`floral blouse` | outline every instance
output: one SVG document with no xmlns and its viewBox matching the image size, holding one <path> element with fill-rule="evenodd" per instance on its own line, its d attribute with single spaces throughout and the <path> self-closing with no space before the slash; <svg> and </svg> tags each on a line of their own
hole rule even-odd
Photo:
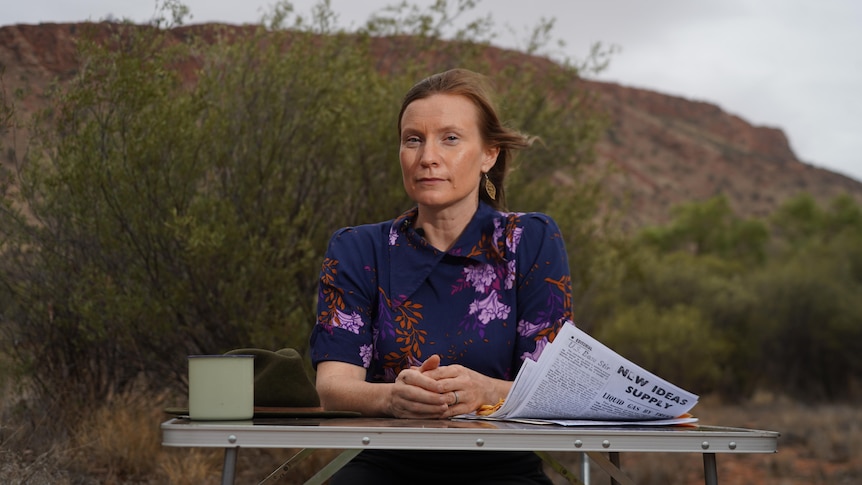
<svg viewBox="0 0 862 485">
<path fill-rule="evenodd" d="M 512 380 L 526 357 L 535 360 L 566 319 L 571 319 L 571 279 L 563 240 L 555 221 L 542 213 L 503 213 L 481 202 L 478 210 L 455 245 L 447 253 L 434 248 L 413 228 L 418 209 L 414 208 L 391 221 L 341 229 L 332 236 L 321 270 L 317 322 L 311 334 L 311 358 L 315 366 L 322 361 L 339 361 L 366 367 L 368 382 L 393 382 L 400 370 L 418 365 L 433 354 L 440 354 L 442 365 L 457 363 L 491 377 Z"/>
</svg>

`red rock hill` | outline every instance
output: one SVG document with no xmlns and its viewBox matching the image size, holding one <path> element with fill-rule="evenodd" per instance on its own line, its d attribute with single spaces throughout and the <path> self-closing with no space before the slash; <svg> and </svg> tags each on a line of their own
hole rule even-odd
<svg viewBox="0 0 862 485">
<path fill-rule="evenodd" d="M 862 182 L 801 162 L 793 152 L 785 134 L 778 128 L 755 126 L 715 105 L 609 83 L 582 80 L 586 88 L 597 94 L 601 108 L 609 113 L 611 125 L 597 147 L 599 165 L 614 170 L 606 185 L 617 199 L 629 202 L 629 222 L 635 226 L 666 221 L 671 207 L 678 203 L 725 194 L 735 209 L 744 216 L 759 216 L 767 214 L 786 199 L 807 192 L 823 203 L 842 193 L 849 194 L 862 204 Z M 75 39 L 81 29 L 78 23 L 0 26 L 0 68 L 6 70 L 3 79 L 7 94 L 22 89 L 30 93 L 23 102 L 23 111 L 35 111 L 45 105 L 44 92 L 55 79 L 66 80 L 76 72 Z M 16 146 L 9 134 L 0 134 L 0 143 L 5 147 Z M 5 153 L 0 156 L 0 162 L 6 162 L 9 156 Z M 191 26 L 182 29 L 206 28 L 206 26 Z"/>
</svg>

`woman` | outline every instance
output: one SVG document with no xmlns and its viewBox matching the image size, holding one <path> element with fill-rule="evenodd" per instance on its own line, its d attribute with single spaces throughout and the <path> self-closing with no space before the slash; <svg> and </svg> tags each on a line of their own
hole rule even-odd
<svg viewBox="0 0 862 485">
<path fill-rule="evenodd" d="M 483 404 L 494 404 L 506 396 L 524 358 L 535 358 L 571 313 L 570 276 L 565 248 L 557 226 L 546 214 L 503 213 L 505 172 L 515 150 L 527 147 L 532 140 L 502 125 L 485 89 L 483 76 L 457 68 L 430 77 L 416 84 L 405 96 L 399 118 L 400 156 L 404 187 L 416 206 L 394 220 L 338 230 L 331 239 L 321 272 L 317 322 L 311 336 L 312 361 L 317 371 L 317 389 L 325 410 L 356 410 L 366 416 L 438 419 L 474 411 Z M 365 450 L 336 475 L 330 483 L 375 484 L 458 479 L 458 483 L 550 483 L 541 470 L 541 462 L 533 453 L 471 452 L 402 452 Z"/>
</svg>

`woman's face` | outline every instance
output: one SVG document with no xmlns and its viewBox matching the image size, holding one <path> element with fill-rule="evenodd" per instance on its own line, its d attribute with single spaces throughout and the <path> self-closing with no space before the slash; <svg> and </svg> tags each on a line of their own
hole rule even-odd
<svg viewBox="0 0 862 485">
<path fill-rule="evenodd" d="M 407 194 L 420 206 L 437 210 L 452 209 L 474 212 L 477 205 L 480 177 L 494 165 L 499 149 L 487 147 L 479 132 L 477 108 L 468 98 L 458 95 L 437 94 L 411 102 L 404 111 L 401 122 L 400 160 L 404 184 Z"/>
</svg>

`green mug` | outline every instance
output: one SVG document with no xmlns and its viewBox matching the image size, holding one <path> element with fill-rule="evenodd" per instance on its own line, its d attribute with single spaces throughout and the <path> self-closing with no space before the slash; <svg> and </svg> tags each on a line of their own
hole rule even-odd
<svg viewBox="0 0 862 485">
<path fill-rule="evenodd" d="M 188 357 L 189 370 L 189 417 L 193 420 L 247 420 L 252 418 L 254 414 L 254 355 L 192 355 Z"/>
</svg>

